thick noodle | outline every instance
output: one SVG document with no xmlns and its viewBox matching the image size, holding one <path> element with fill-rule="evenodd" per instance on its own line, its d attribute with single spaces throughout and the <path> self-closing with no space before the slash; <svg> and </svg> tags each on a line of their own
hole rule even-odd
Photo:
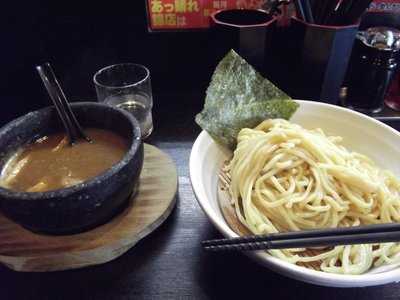
<svg viewBox="0 0 400 300">
<path fill-rule="evenodd" d="M 261 234 L 329 227 L 330 228 L 394 222 L 400 222 L 400 182 L 391 172 L 378 168 L 371 159 L 361 154 L 349 151 L 341 145 L 342 137 L 326 136 L 321 129 L 307 130 L 298 125 L 279 119 L 265 121 L 254 129 L 242 129 L 238 136 L 238 144 L 227 170 L 231 178 L 230 191 L 237 215 L 241 223 L 247 227 L 253 234 Z M 304 256 L 298 255 L 306 249 L 270 250 L 270 254 L 293 263 L 320 262 L 320 269 L 325 272 L 345 274 L 362 274 L 372 267 L 400 261 L 400 245 L 396 243 L 384 243 L 386 244 L 342 246 L 321 250 L 317 256 Z"/>
</svg>

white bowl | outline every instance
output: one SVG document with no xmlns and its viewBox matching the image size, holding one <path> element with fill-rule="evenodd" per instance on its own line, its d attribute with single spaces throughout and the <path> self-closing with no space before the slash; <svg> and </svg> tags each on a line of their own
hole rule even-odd
<svg viewBox="0 0 400 300">
<path fill-rule="evenodd" d="M 341 107 L 317 102 L 303 101 L 297 101 L 301 105 L 292 118 L 291 121 L 307 128 L 322 128 L 328 135 L 339 135 L 344 137 L 344 144 L 352 150 L 366 154 L 377 162 L 380 167 L 392 170 L 396 175 L 400 177 L 400 163 L 397 162 L 400 157 L 400 133 L 388 126 L 367 116 Z M 225 237 L 233 237 L 237 236 L 226 223 L 219 207 L 217 196 L 217 183 L 219 170 L 223 162 L 232 154 L 216 143 L 204 130 L 196 140 L 191 151 L 190 162 L 190 176 L 194 192 L 200 205 L 210 220 Z M 283 275 L 306 282 L 318 285 L 340 287 L 357 287 L 377 285 L 400 281 L 400 268 L 386 267 L 374 270 L 362 275 L 348 275 L 332 274 L 309 269 L 292 264 L 271 256 L 263 251 L 256 251 L 247 254 L 261 264 Z"/>
</svg>

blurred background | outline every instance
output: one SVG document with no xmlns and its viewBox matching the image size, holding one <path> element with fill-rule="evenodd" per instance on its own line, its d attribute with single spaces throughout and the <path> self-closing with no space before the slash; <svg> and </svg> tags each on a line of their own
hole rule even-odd
<svg viewBox="0 0 400 300">
<path fill-rule="evenodd" d="M 146 15 L 146 4 L 144 0 L 134 0 L 128 5 L 117 7 L 106 2 L 101 6 L 80 7 L 78 14 L 88 10 L 91 15 L 56 15 L 62 7 L 40 5 L 37 3 L 24 5 L 25 16 L 20 15 L 16 16 L 15 11 L 10 12 L 8 16 L 4 16 L 5 9 L 2 14 L 0 30 L 1 43 L 0 100 L 2 104 L 0 110 L 0 126 L 14 118 L 27 112 L 51 104 L 34 67 L 38 64 L 48 61 L 52 64 L 68 98 L 72 101 L 83 100 L 95 100 L 96 95 L 92 81 L 93 74 L 102 67 L 119 62 L 133 62 L 145 65 L 150 69 L 156 105 L 168 105 L 168 103 L 157 103 L 157 94 L 161 93 L 186 92 L 195 89 L 204 93 L 218 59 L 211 60 L 209 53 L 213 48 L 213 42 L 206 30 L 201 31 L 149 33 Z"/>
<path fill-rule="evenodd" d="M 50 102 L 34 67 L 47 61 L 51 63 L 70 101 L 97 100 L 92 80 L 93 74 L 102 67 L 116 63 L 131 62 L 146 65 L 150 70 L 156 112 L 163 113 L 163 107 L 171 109 L 166 102 L 176 98 L 175 109 L 194 105 L 200 109 L 213 71 L 221 56 L 218 52 L 222 42 L 211 31 L 206 29 L 179 31 L 149 31 L 148 27 L 146 2 L 156 3 L 157 1 L 133 0 L 128 3 L 106 2 L 80 3 L 79 7 L 65 7 L 63 2 L 28 2 L 20 4 L 7 3 L 3 8 L 0 16 L 0 35 L 1 41 L 0 70 L 0 126 L 14 118 L 27 112 L 49 105 Z M 288 55 L 282 55 L 280 48 L 279 54 L 283 61 L 277 69 L 282 75 L 281 81 L 270 77 L 277 85 L 294 97 L 313 98 L 294 93 L 288 89 L 289 85 L 302 85 L 296 76 L 289 80 L 290 75 L 295 72 L 287 61 L 290 58 L 297 60 L 292 50 Z M 204 16 L 214 10 L 223 8 L 233 3 L 238 7 L 245 5 L 268 8 L 270 0 L 186 0 L 201 3 L 210 3 L 210 8 L 204 9 Z M 371 5 L 375 9 L 400 12 L 400 3 L 396 0 L 375 0 Z M 293 40 L 286 35 L 277 32 L 277 37 L 282 37 L 281 42 L 293 44 Z M 399 15 L 395 14 L 396 22 L 400 22 Z M 181 97 L 174 97 L 175 93 L 180 93 Z"/>
</svg>

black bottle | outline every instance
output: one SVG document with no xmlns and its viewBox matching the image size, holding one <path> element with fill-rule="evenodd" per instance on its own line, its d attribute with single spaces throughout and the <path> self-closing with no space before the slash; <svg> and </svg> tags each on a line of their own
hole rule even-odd
<svg viewBox="0 0 400 300">
<path fill-rule="evenodd" d="M 400 33 L 395 29 L 381 27 L 376 28 L 371 28 L 366 31 L 359 34 L 356 39 L 352 57 L 351 68 L 349 71 L 349 77 L 347 91 L 346 104 L 349 108 L 368 113 L 375 113 L 382 109 L 384 100 L 390 84 L 397 70 L 400 37 Z"/>
</svg>

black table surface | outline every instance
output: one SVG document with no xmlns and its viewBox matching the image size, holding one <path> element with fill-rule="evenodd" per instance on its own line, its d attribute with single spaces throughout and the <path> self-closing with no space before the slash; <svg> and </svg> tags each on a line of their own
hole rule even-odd
<svg viewBox="0 0 400 300">
<path fill-rule="evenodd" d="M 179 178 L 179 188 L 176 207 L 164 224 L 149 236 L 140 241 L 137 245 L 119 258 L 106 264 L 77 270 L 47 273 L 17 273 L 0 265 L 0 299 L 225 299 L 248 298 L 253 297 L 271 299 L 380 299 L 400 299 L 400 284 L 392 284 L 376 287 L 341 289 L 315 286 L 281 276 L 255 263 L 240 253 L 220 254 L 205 253 L 199 245 L 202 240 L 220 237 L 220 235 L 209 221 L 197 203 L 190 184 L 188 165 L 191 147 L 200 130 L 194 122 L 194 115 L 201 109 L 204 93 L 186 93 L 184 94 L 166 94 L 155 96 L 154 120 L 155 130 L 148 142 L 167 152 L 175 160 Z"/>
</svg>

